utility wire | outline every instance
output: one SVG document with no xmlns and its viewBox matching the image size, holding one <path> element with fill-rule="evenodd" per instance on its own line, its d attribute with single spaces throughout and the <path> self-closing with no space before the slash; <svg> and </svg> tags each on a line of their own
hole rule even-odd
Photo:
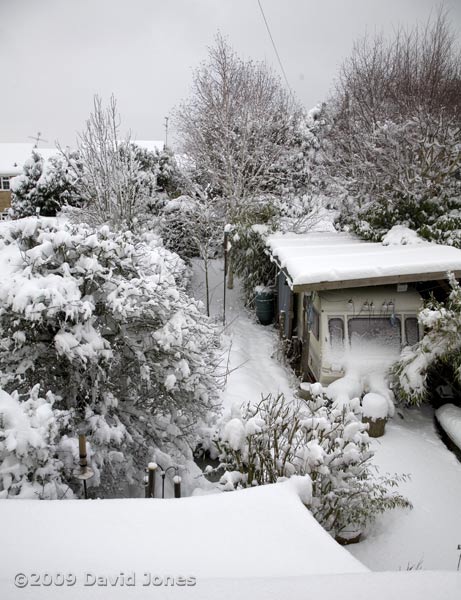
<svg viewBox="0 0 461 600">
<path fill-rule="evenodd" d="M 292 91 L 282 62 L 274 40 L 270 30 L 269 25 L 267 20 L 260 0 L 257 0 L 262 16 L 274 50 L 284 78 L 289 91 L 292 95 Z"/>
</svg>

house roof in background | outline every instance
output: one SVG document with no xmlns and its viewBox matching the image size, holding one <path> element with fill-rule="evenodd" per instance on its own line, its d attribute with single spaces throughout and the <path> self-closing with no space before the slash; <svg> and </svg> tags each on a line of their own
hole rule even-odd
<svg viewBox="0 0 461 600">
<path fill-rule="evenodd" d="M 456 277 L 461 277 L 461 249 L 422 241 L 416 244 L 398 244 L 384 245 L 380 243 L 366 242 L 348 233 L 314 232 L 305 234 L 275 234 L 269 237 L 267 241 L 272 257 L 287 274 L 290 286 L 295 292 L 386 284 L 445 279 L 448 271 L 453 271 Z"/>
<path fill-rule="evenodd" d="M 154 140 L 132 140 L 132 144 L 133 143 L 140 147 L 150 151 L 152 152 L 159 151 L 157 152 L 162 152 L 165 146 L 164 141 Z"/>
<path fill-rule="evenodd" d="M 33 150 L 37 151 L 46 161 L 53 155 L 57 154 L 58 150 L 55 148 L 35 148 L 33 143 L 8 143 L 0 143 L 0 175 L 17 175 L 22 173 L 23 165 L 31 156 Z"/>
<path fill-rule="evenodd" d="M 35 148 L 33 143 L 4 142 L 0 144 L 0 175 L 18 175 L 22 173 L 24 163 L 30 158 L 33 150 L 37 152 L 47 161 L 54 155 L 58 154 L 59 151 L 55 148 L 43 148 L 41 147 Z M 164 148 L 164 142 L 157 140 L 133 140 L 132 142 L 138 146 L 152 152 L 156 151 L 161 152 Z"/>
</svg>

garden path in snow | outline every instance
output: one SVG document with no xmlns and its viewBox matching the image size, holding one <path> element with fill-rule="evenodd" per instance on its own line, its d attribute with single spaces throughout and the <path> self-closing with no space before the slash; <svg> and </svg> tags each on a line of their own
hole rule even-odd
<svg viewBox="0 0 461 600">
<path fill-rule="evenodd" d="M 292 398 L 295 380 L 289 369 L 283 366 L 278 356 L 278 334 L 272 326 L 265 327 L 257 323 L 256 319 L 251 312 L 244 307 L 241 298 L 239 282 L 235 279 L 234 289 L 226 291 L 226 311 L 225 344 L 229 354 L 223 358 L 228 364 L 229 373 L 225 390 L 222 395 L 222 404 L 224 409 L 230 409 L 235 403 L 239 406 L 247 402 L 256 403 L 261 399 L 261 395 L 284 393 L 287 398 Z M 215 260 L 210 263 L 209 270 L 211 305 L 210 314 L 222 323 L 223 307 L 223 261 Z M 205 302 L 205 291 L 202 261 L 193 262 L 194 272 L 192 291 L 194 297 Z"/>
</svg>

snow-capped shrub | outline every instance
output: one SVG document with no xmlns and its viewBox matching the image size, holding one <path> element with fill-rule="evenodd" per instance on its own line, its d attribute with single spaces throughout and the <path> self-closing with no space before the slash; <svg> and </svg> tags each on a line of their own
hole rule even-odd
<svg viewBox="0 0 461 600">
<path fill-rule="evenodd" d="M 427 379 L 431 369 L 448 364 L 457 382 L 461 384 L 461 288 L 454 275 L 450 273 L 449 280 L 451 291 L 446 302 L 442 303 L 432 299 L 418 315 L 419 323 L 424 327 L 425 333 L 421 340 L 413 346 L 403 348 L 399 361 L 393 366 L 394 383 L 396 396 L 406 403 L 419 405 L 426 398 L 427 392 Z"/>
<path fill-rule="evenodd" d="M 0 498 L 37 498 L 42 499 L 71 498 L 73 494 L 66 481 L 74 465 L 66 459 L 65 448 L 60 446 L 63 431 L 72 419 L 72 410 L 60 410 L 53 408 L 56 400 L 50 392 L 44 398 L 40 396 L 40 387 L 37 383 L 28 394 L 21 398 L 16 391 L 10 395 L 0 389 Z"/>
<path fill-rule="evenodd" d="M 44 216 L 55 216 L 63 206 L 79 206 L 79 200 L 76 190 L 76 183 L 82 167 L 77 154 L 73 152 L 69 153 L 67 159 L 58 154 L 46 161 L 34 150 L 31 157 L 24 165 L 22 174 L 12 179 L 11 186 L 12 193 L 11 204 L 11 211 L 13 216 L 17 218 L 39 215 Z"/>
<path fill-rule="evenodd" d="M 22 394 L 38 383 L 56 396 L 55 408 L 74 411 L 64 434 L 75 439 L 79 430 L 86 431 L 96 477 L 90 482 L 107 486 L 118 479 L 129 480 L 138 473 L 153 449 L 188 454 L 198 422 L 214 406 L 218 387 L 218 339 L 216 331 L 204 315 L 200 304 L 188 297 L 179 283 L 185 266 L 178 256 L 169 252 L 153 238 L 149 241 L 139 241 L 129 232 L 113 232 L 106 226 L 96 230 L 84 225 L 78 227 L 53 219 L 30 218 L 13 222 L 2 230 L 0 257 L 4 267 L 10 259 L 11 272 L 0 284 L 0 377 L 4 389 Z"/>
<path fill-rule="evenodd" d="M 225 490 L 271 483 L 293 475 L 311 475 L 313 499 L 309 507 L 316 519 L 333 535 L 337 535 L 352 525 L 362 528 L 379 514 L 390 508 L 411 506 L 408 500 L 392 490 L 405 476 L 377 476 L 375 468 L 371 461 L 373 454 L 369 447 L 369 439 L 366 432 L 367 426 L 360 422 L 352 410 L 335 408 L 322 392 L 311 402 L 302 400 L 287 402 L 283 395 L 263 397 L 259 404 L 242 406 L 240 415 L 235 415 L 222 425 L 215 442 L 225 473 L 221 482 Z"/>
</svg>

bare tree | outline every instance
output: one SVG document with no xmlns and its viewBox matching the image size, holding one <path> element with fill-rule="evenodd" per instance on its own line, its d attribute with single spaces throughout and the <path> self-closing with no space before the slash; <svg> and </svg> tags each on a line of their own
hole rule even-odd
<svg viewBox="0 0 461 600">
<path fill-rule="evenodd" d="M 112 95 L 108 106 L 104 108 L 100 97 L 95 96 L 93 112 L 87 120 L 85 130 L 78 136 L 78 153 L 84 171 L 78 173 L 77 192 L 84 204 L 87 215 L 91 221 L 98 223 L 110 222 L 114 224 L 131 224 L 141 208 L 154 192 L 156 179 L 155 173 L 148 174 L 144 172 L 131 144 L 131 139 L 129 133 L 124 139 L 120 137 L 120 120 L 115 99 Z M 68 159 L 69 168 L 72 169 L 74 164 L 68 152 L 61 150 Z"/>
<path fill-rule="evenodd" d="M 264 190 L 273 174 L 271 170 L 289 144 L 293 121 L 299 113 L 299 109 L 290 93 L 283 88 L 280 81 L 264 64 L 245 61 L 238 57 L 222 37 L 218 34 L 214 45 L 209 50 L 208 61 L 195 71 L 191 98 L 177 109 L 175 118 L 183 150 L 193 162 L 196 170 L 203 183 L 211 185 L 214 194 L 226 198 L 228 203 L 228 218 L 233 218 L 248 199 Z"/>
<path fill-rule="evenodd" d="M 341 70 L 333 103 L 337 110 L 336 121 L 346 129 L 356 126 L 372 129 L 380 120 L 414 116 L 417 111 L 434 114 L 442 112 L 461 120 L 461 52 L 450 26 L 447 12 L 441 7 L 435 17 L 424 26 L 408 30 L 399 29 L 392 40 L 386 41 L 381 34 L 373 39 L 366 37 L 356 43 L 351 56 L 344 64 Z"/>
<path fill-rule="evenodd" d="M 381 36 L 359 42 L 341 72 L 336 93 L 332 103 L 332 120 L 327 155 L 330 178 L 342 186 L 346 200 L 343 206 L 343 220 L 366 238 L 379 240 L 386 231 L 397 223 L 411 227 L 427 238 L 457 245 L 461 245 L 461 220 L 458 215 L 461 173 L 461 55 L 446 14 L 441 8 L 434 18 L 423 28 L 396 32 L 394 39 L 387 41 Z"/>
</svg>

